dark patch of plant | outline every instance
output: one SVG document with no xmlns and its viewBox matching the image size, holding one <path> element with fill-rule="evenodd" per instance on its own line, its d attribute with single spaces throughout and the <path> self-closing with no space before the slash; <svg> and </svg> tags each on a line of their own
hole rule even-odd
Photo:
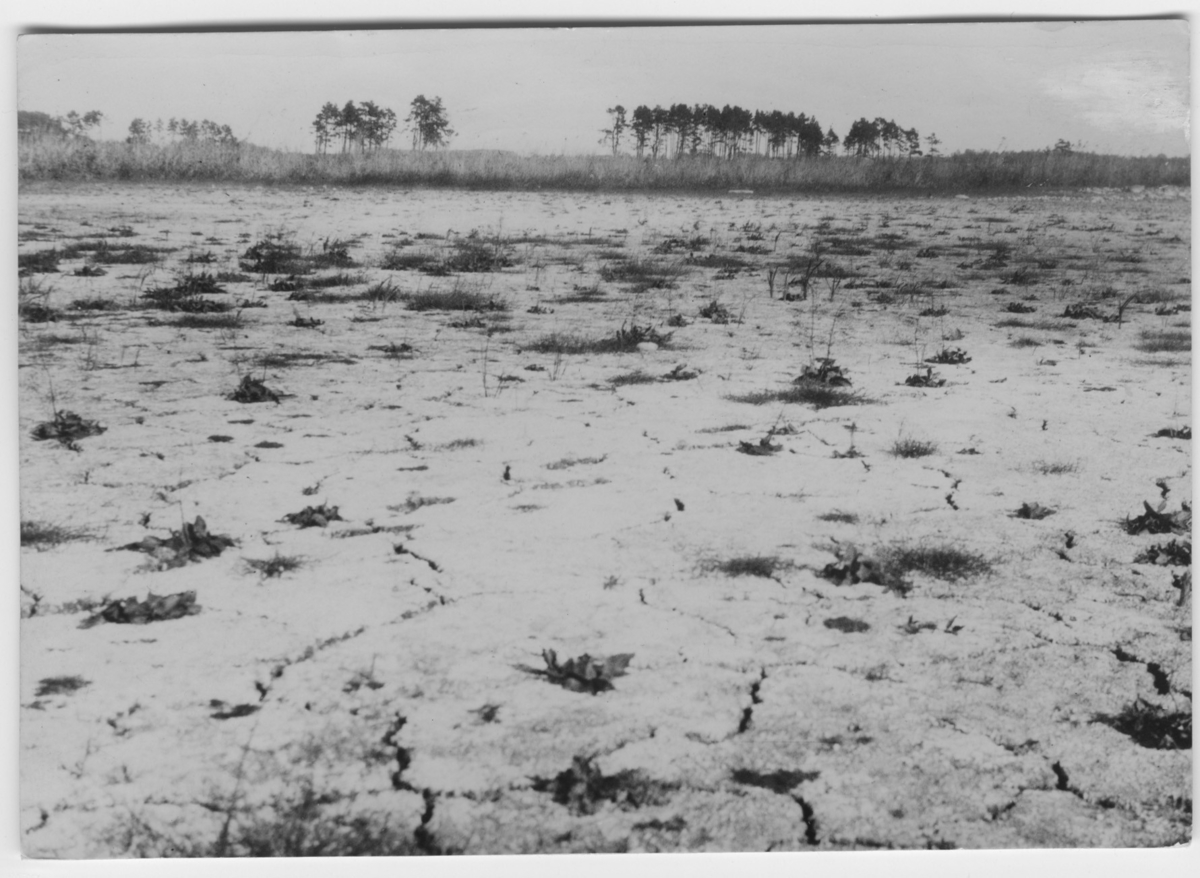
<svg viewBox="0 0 1200 878">
<path fill-rule="evenodd" d="M 659 379 L 655 376 L 649 374 L 644 371 L 639 369 L 631 372 L 615 376 L 609 379 L 609 383 L 615 386 L 625 386 L 629 385 L 657 383 Z"/>
<path fill-rule="evenodd" d="M 780 444 L 772 442 L 769 435 L 763 437 L 757 442 L 739 441 L 739 446 L 737 450 L 742 453 L 753 456 L 768 456 L 776 453 L 783 448 Z"/>
<path fill-rule="evenodd" d="M 59 271 L 58 263 L 62 256 L 56 247 L 48 250 L 42 250 L 29 253 L 18 254 L 18 277 L 25 277 L 37 273 L 55 273 Z"/>
<path fill-rule="evenodd" d="M 42 697 L 58 695 L 70 695 L 91 684 L 89 680 L 77 675 L 42 678 L 39 682 L 38 687 L 35 691 L 35 697 Z"/>
<path fill-rule="evenodd" d="M 765 773 L 746 768 L 733 769 L 731 776 L 734 782 L 742 785 L 753 786 L 767 789 L 777 794 L 787 794 L 801 783 L 819 779 L 820 771 L 780 770 Z"/>
<path fill-rule="evenodd" d="M 1134 346 L 1136 349 L 1145 353 L 1176 352 L 1191 351 L 1191 338 L 1190 331 L 1161 330 L 1142 330 L 1139 340 Z"/>
<path fill-rule="evenodd" d="M 586 653 L 559 664 L 555 649 L 544 649 L 542 655 L 546 669 L 537 669 L 518 664 L 518 669 L 544 678 L 553 683 L 573 692 L 585 692 L 595 695 L 615 688 L 611 680 L 626 675 L 626 668 L 634 655 L 626 653 L 618 654 L 604 658 L 591 656 Z"/>
<path fill-rule="evenodd" d="M 1009 313 L 1017 313 L 1021 314 L 1034 313 L 1037 309 L 1033 306 L 1018 302 L 1011 302 L 1006 305 L 1004 310 Z"/>
<path fill-rule="evenodd" d="M 809 381 L 799 384 L 795 384 L 785 389 L 773 391 L 758 391 L 727 397 L 733 401 L 757 405 L 761 405 L 778 402 L 809 405 L 817 409 L 841 406 L 866 404 L 871 401 L 858 394 L 845 389 Z"/>
<path fill-rule="evenodd" d="M 699 370 L 688 370 L 684 364 L 678 364 L 670 371 L 661 376 L 661 380 L 666 381 L 678 381 L 691 380 L 697 378 L 700 373 Z"/>
<path fill-rule="evenodd" d="M 184 522 L 180 531 L 172 531 L 170 537 L 163 539 L 150 535 L 137 542 L 118 547 L 123 550 L 138 551 L 151 555 L 165 568 L 180 567 L 190 562 L 197 562 L 208 558 L 217 557 L 227 548 L 237 544 L 229 536 L 210 533 L 203 518 L 198 515 L 193 523 Z"/>
<path fill-rule="evenodd" d="M 925 374 L 918 373 L 908 376 L 904 382 L 905 386 L 928 388 L 935 388 L 945 386 L 946 380 L 935 376 L 931 367 L 926 369 Z"/>
<path fill-rule="evenodd" d="M 239 262 L 240 269 L 255 274 L 282 274 L 295 275 L 307 273 L 311 271 L 302 256 L 300 247 L 279 235 L 270 235 L 249 247 L 245 252 Z"/>
<path fill-rule="evenodd" d="M 151 592 L 143 602 L 133 597 L 111 602 L 98 613 L 83 620 L 78 627 L 89 628 L 103 621 L 119 624 L 146 624 L 150 622 L 176 619 L 199 613 L 202 609 L 196 602 L 196 591 L 187 591 L 168 595 L 155 595 Z"/>
<path fill-rule="evenodd" d="M 1134 563 L 1144 563 L 1162 566 L 1190 566 L 1191 560 L 1191 540 L 1178 541 L 1172 540 L 1167 543 L 1153 545 L 1139 553 L 1134 559 Z"/>
<path fill-rule="evenodd" d="M 633 292 L 642 292 L 652 289 L 669 289 L 674 287 L 683 270 L 679 265 L 662 263 L 654 260 L 628 259 L 606 264 L 600 269 L 600 277 L 605 281 L 625 284 L 630 286 Z"/>
<path fill-rule="evenodd" d="M 1192 432 L 1189 426 L 1180 428 L 1163 428 L 1157 431 L 1154 436 L 1160 438 L 1166 438 L 1188 440 L 1192 439 Z"/>
<path fill-rule="evenodd" d="M 107 272 L 103 269 L 86 265 L 75 270 L 72 275 L 79 277 L 99 277 L 106 276 Z"/>
<path fill-rule="evenodd" d="M 991 562 L 981 555 L 946 544 L 889 548 L 884 554 L 884 564 L 887 569 L 901 575 L 916 571 L 947 581 L 956 581 L 988 573 L 992 568 Z"/>
<path fill-rule="evenodd" d="M 1135 535 L 1143 533 L 1160 534 L 1173 534 L 1186 535 L 1190 533 L 1192 515 L 1190 506 L 1186 501 L 1181 504 L 1181 509 L 1173 513 L 1164 512 L 1166 501 L 1164 500 L 1157 509 L 1152 508 L 1149 503 L 1144 501 L 1144 514 L 1131 519 L 1127 517 L 1123 524 L 1125 530 L 1128 534 Z"/>
<path fill-rule="evenodd" d="M 85 419 L 71 411 L 56 411 L 52 420 L 37 424 L 32 432 L 32 438 L 41 441 L 52 439 L 73 450 L 78 450 L 77 440 L 104 433 L 106 429 L 97 422 Z"/>
<path fill-rule="evenodd" d="M 593 815 L 603 802 L 609 802 L 622 810 L 633 810 L 648 806 L 666 805 L 670 793 L 679 785 L 651 779 L 641 771 L 628 769 L 606 777 L 594 764 L 592 756 L 575 756 L 571 767 L 557 774 L 553 779 L 534 777 L 532 786 L 535 791 L 551 793 L 555 802 L 565 806 L 572 815 L 580 816 Z"/>
<path fill-rule="evenodd" d="M 248 375 L 244 375 L 237 389 L 228 398 L 243 404 L 271 401 L 277 404 L 281 403 L 281 395 L 270 389 L 260 380 Z"/>
<path fill-rule="evenodd" d="M 935 442 L 920 440 L 910 437 L 901 437 L 894 442 L 888 452 L 894 456 L 904 458 L 914 458 L 928 456 L 937 452 L 938 446 Z"/>
<path fill-rule="evenodd" d="M 286 514 L 283 518 L 285 522 L 296 525 L 301 528 L 316 527 L 324 527 L 331 521 L 343 521 L 338 511 L 338 507 L 323 504 L 315 507 L 309 506 L 298 512 Z"/>
<path fill-rule="evenodd" d="M 1078 320 L 1083 319 L 1092 319 L 1105 320 L 1107 315 L 1083 303 L 1072 303 L 1066 307 L 1061 317 Z"/>
<path fill-rule="evenodd" d="M 441 310 L 454 311 L 472 311 L 487 312 L 508 310 L 508 305 L 503 300 L 477 292 L 456 287 L 451 290 L 443 292 L 433 290 L 412 294 L 408 299 L 407 309 L 415 311 Z"/>
<path fill-rule="evenodd" d="M 1139 697 L 1117 715 L 1098 714 L 1092 721 L 1104 724 L 1129 737 L 1140 746 L 1150 749 L 1171 750 L 1190 750 L 1192 746 L 1192 722 L 1191 711 L 1169 711 L 1162 707 L 1149 703 Z"/>
<path fill-rule="evenodd" d="M 403 510 L 407 513 L 412 513 L 423 507 L 433 505 L 442 505 L 455 502 L 455 498 L 449 497 L 432 497 L 422 496 L 414 492 L 409 495 L 403 504 L 393 505 L 389 505 L 388 509 L 392 511 L 399 511 Z"/>
<path fill-rule="evenodd" d="M 966 351 L 960 348 L 951 348 L 949 349 L 944 349 L 933 356 L 926 358 L 926 362 L 942 365 L 957 365 L 971 362 L 971 358 Z"/>
<path fill-rule="evenodd" d="M 861 633 L 869 630 L 871 626 L 867 622 L 843 616 L 823 620 L 823 625 L 827 628 L 840 631 L 844 633 Z"/>
<path fill-rule="evenodd" d="M 1013 513 L 1013 517 L 1020 519 L 1031 520 L 1041 520 L 1051 515 L 1055 514 L 1056 510 L 1043 506 L 1038 503 L 1032 503 L 1024 502 L 1019 509 Z"/>
<path fill-rule="evenodd" d="M 297 556 L 283 556 L 276 553 L 273 557 L 266 559 L 244 559 L 248 568 L 260 574 L 266 578 L 273 578 L 281 576 L 284 572 L 291 572 L 303 566 L 303 560 Z"/>
<path fill-rule="evenodd" d="M 94 297 L 76 300 L 70 304 L 71 310 L 86 311 L 109 311 L 120 309 L 120 304 L 114 300 L 105 298 Z"/>
<path fill-rule="evenodd" d="M 728 324 L 732 318 L 731 314 L 725 306 L 720 304 L 715 298 L 703 306 L 699 312 L 699 316 L 709 319 L 712 322 L 718 324 Z"/>
<path fill-rule="evenodd" d="M 776 572 L 793 567 L 791 563 L 777 556 L 754 555 L 756 556 L 740 556 L 723 560 L 714 560 L 704 564 L 704 569 L 711 572 L 719 572 L 731 577 L 751 576 L 763 578 L 774 578 Z"/>
<path fill-rule="evenodd" d="M 73 540 L 87 539 L 89 535 L 87 531 L 76 528 L 70 528 L 45 522 L 21 520 L 20 525 L 20 545 L 41 548 L 54 546 Z"/>
<path fill-rule="evenodd" d="M 859 516 L 855 514 L 838 511 L 832 511 L 834 512 L 824 513 L 817 516 L 819 520 L 830 522 L 848 524 L 854 524 L 858 522 Z"/>
<path fill-rule="evenodd" d="M 596 339 L 555 333 L 539 338 L 529 345 L 529 349 L 539 353 L 566 354 L 601 353 L 628 353 L 636 351 L 640 343 L 649 342 L 666 348 L 673 333 L 663 333 L 651 326 L 627 325 L 623 324 L 611 337 Z"/>
<path fill-rule="evenodd" d="M 836 364 L 834 359 L 826 357 L 820 357 L 815 359 L 816 367 L 811 364 L 803 366 L 802 374 L 793 383 L 799 385 L 809 382 L 832 386 L 851 386 L 851 381 L 845 374 L 844 369 Z"/>
</svg>

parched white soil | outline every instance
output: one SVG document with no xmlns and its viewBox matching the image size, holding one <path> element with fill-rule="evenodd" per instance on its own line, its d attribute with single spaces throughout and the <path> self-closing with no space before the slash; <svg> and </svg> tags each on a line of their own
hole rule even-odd
<svg viewBox="0 0 1200 878">
<path fill-rule="evenodd" d="M 19 195 L 20 253 L 92 240 L 176 248 L 156 266 L 108 265 L 105 277 L 74 277 L 87 253 L 24 282 L 50 286 L 57 322 L 22 321 L 19 357 L 21 521 L 64 528 L 73 539 L 21 548 L 21 830 L 27 856 L 76 858 L 193 853 L 691 851 L 1174 845 L 1191 839 L 1191 598 L 1174 585 L 1188 567 L 1134 562 L 1141 552 L 1191 534 L 1127 534 L 1125 519 L 1191 502 L 1191 441 L 1154 434 L 1191 425 L 1191 350 L 1140 351 L 1146 333 L 1188 333 L 1191 313 L 1155 314 L 1172 300 L 1190 306 L 1190 193 L 1165 191 L 990 199 L 699 197 L 211 187 L 34 186 Z M 194 271 L 234 271 L 250 245 L 279 230 L 310 251 L 346 239 L 362 281 L 325 292 L 352 297 L 387 279 L 402 294 L 459 287 L 503 300 L 510 310 L 477 314 L 484 328 L 451 327 L 474 314 L 407 310 L 404 301 L 304 303 L 265 288 L 277 275 L 227 283 L 213 301 L 265 300 L 232 329 L 184 328 L 138 295 Z M 991 565 L 956 579 L 911 571 L 902 586 L 839 583 L 821 575 L 853 546 L 872 561 L 901 549 L 956 549 Z M 377 267 L 386 252 L 448 254 L 474 230 L 486 247 L 505 239 L 508 268 L 438 277 Z M 120 549 L 196 519 L 237 543 L 216 557 L 161 571 L 147 553 Z M 827 407 L 732 398 L 789 388 L 807 364 L 832 357 L 863 404 Z M 552 332 L 602 338 L 634 325 L 674 332 L 667 345 L 628 353 L 535 353 L 532 344 Z M 146 624 L 80 624 L 114 600 L 193 591 L 199 613 Z M 782 302 L 783 271 L 768 294 L 768 273 L 820 240 L 849 278 L 814 278 L 808 300 Z M 544 674 L 548 648 L 559 658 L 633 656 L 599 693 L 566 689 Z M 626 256 L 674 267 L 675 285 L 639 291 L 600 275 Z M 71 411 L 106 428 L 70 447 L 31 434 L 56 411 Z M 969 363 L 932 366 L 941 388 L 903 384 L 943 348 L 966 350 Z M 247 374 L 284 397 L 243 405 L 229 397 Z M 283 517 L 324 503 L 343 519 L 302 529 Z M 1133 292 L 1120 323 L 1060 316 L 1076 301 L 1112 316 Z M 694 378 L 613 384 L 636 370 L 657 379 L 682 365 Z M 247 564 L 279 556 L 301 563 L 275 577 Z M 120 311 L 72 311 L 83 298 L 114 298 Z M 934 445 L 923 458 L 891 454 L 903 439 Z M 714 298 L 732 314 L 724 325 L 697 315 Z M 1055 511 L 1039 521 L 1014 516 L 1024 503 Z M 744 260 L 742 268 L 707 264 L 712 254 Z M 559 301 L 599 284 L 594 301 Z"/>
</svg>

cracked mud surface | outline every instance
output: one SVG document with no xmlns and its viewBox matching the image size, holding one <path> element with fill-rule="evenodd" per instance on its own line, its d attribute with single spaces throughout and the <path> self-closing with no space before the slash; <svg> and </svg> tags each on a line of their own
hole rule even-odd
<svg viewBox="0 0 1200 878">
<path fill-rule="evenodd" d="M 1121 324 L 1061 318 L 1066 305 L 1090 297 L 1106 315 L 1136 291 L 1189 295 L 1190 202 L 1185 192 L 952 200 L 708 198 L 49 185 L 21 192 L 22 254 L 130 226 L 127 242 L 176 247 L 153 274 L 113 264 L 105 277 L 73 277 L 82 257 L 49 276 L 58 322 L 22 324 L 19 357 L 22 521 L 52 523 L 84 537 L 21 549 L 21 830 L 26 855 L 58 858 L 277 851 L 288 830 L 296 852 L 490 853 L 1166 846 L 1191 840 L 1191 598 L 1172 583 L 1187 567 L 1133 561 L 1181 534 L 1128 534 L 1121 523 L 1162 502 L 1170 513 L 1191 502 L 1190 441 L 1153 434 L 1190 425 L 1190 351 L 1140 352 L 1141 332 L 1187 329 L 1190 314 L 1156 315 L 1159 302 L 1129 304 Z M 234 270 L 249 244 L 282 227 L 304 245 L 345 238 L 364 278 L 347 295 L 387 278 L 402 292 L 451 289 L 457 279 L 376 267 L 399 239 L 436 254 L 467 233 L 534 239 L 511 245 L 511 266 L 457 280 L 511 305 L 505 316 L 481 315 L 497 332 L 451 326 L 463 313 L 406 310 L 403 302 L 293 302 L 255 275 L 212 299 L 265 299 L 235 330 L 178 328 L 169 313 L 137 308 L 139 288 L 169 284 L 196 251 L 216 254 L 192 270 Z M 990 571 L 948 580 L 916 571 L 901 588 L 820 575 L 850 543 L 872 559 L 889 547 L 956 546 L 990 562 Z M 814 356 L 832 356 L 870 404 L 829 407 L 735 402 L 730 396 L 787 388 Z M 626 354 L 541 354 L 528 348 L 547 332 L 608 335 L 625 324 L 662 325 L 675 313 L 687 317 L 667 347 Z M 238 544 L 202 561 L 151 571 L 147 553 L 114 550 L 196 519 Z M 804 302 L 768 297 L 767 270 L 822 237 L 830 260 L 848 273 L 833 301 L 823 278 Z M 146 624 L 78 624 L 112 600 L 195 591 L 200 613 Z M 565 660 L 633 655 L 623 672 L 575 692 L 543 673 L 545 649 Z M 675 287 L 637 291 L 600 275 L 619 253 L 676 266 Z M 57 407 L 105 426 L 74 449 L 30 435 Z M 947 346 L 968 350 L 970 363 L 934 366 L 944 387 L 904 387 L 920 360 Z M 249 373 L 281 397 L 246 405 L 228 398 Z M 341 518 L 305 528 L 283 518 L 327 503 Z M 614 385 L 633 370 L 664 376 L 682 363 L 695 378 Z M 932 454 L 909 459 L 888 453 L 900 436 L 935 444 Z M 72 300 L 116 298 L 121 311 L 70 311 Z M 715 297 L 734 315 L 725 325 L 696 316 Z M 247 563 L 281 557 L 300 562 L 272 577 Z M 776 453 L 737 453 L 767 436 Z M 263 353 L 311 356 L 256 366 Z M 559 301 L 599 283 L 594 301 Z M 1004 311 L 1031 296 L 1035 314 Z M 746 263 L 714 269 L 712 253 Z M 1022 503 L 1052 514 L 1019 518 Z M 669 243 L 704 236 L 695 251 Z"/>
</svg>

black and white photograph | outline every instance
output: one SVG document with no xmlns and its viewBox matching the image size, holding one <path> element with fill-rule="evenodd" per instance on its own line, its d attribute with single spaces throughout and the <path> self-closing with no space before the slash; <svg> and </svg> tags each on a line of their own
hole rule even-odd
<svg viewBox="0 0 1200 878">
<path fill-rule="evenodd" d="M 723 19 L 513 17 L 232 20 L 54 19 L 28 3 L 13 27 L 16 301 L 11 340 L 13 590 L 14 856 L 37 862 L 158 858 L 479 857 L 514 871 L 547 855 L 767 854 L 763 868 L 887 868 L 881 852 L 922 852 L 921 864 L 983 851 L 1155 851 L 1165 868 L 1192 840 L 1191 19 L 1182 11 L 1086 18 L 1009 14 Z M 630 858 L 649 873 L 722 859 Z M 544 861 L 612 871 L 627 860 L 595 856 Z"/>
</svg>

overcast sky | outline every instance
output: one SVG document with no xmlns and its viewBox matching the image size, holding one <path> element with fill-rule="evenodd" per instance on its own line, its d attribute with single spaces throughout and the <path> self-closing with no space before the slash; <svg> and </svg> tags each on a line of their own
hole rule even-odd
<svg viewBox="0 0 1200 878">
<path fill-rule="evenodd" d="M 256 144 L 311 151 L 311 122 L 323 103 L 370 100 L 404 115 L 416 94 L 442 97 L 457 135 L 452 146 L 546 153 L 596 153 L 606 107 L 707 103 L 808 113 L 843 136 L 856 118 L 882 116 L 943 140 L 943 150 L 1043 148 L 1063 138 L 1100 152 L 1182 155 L 1188 153 L 1189 27 L 1185 21 L 710 26 L 544 29 L 383 30 L 335 32 L 27 35 L 18 42 L 18 108 L 58 113 L 99 109 L 108 117 L 100 137 L 123 138 L 132 118 L 209 118 Z"/>
</svg>

